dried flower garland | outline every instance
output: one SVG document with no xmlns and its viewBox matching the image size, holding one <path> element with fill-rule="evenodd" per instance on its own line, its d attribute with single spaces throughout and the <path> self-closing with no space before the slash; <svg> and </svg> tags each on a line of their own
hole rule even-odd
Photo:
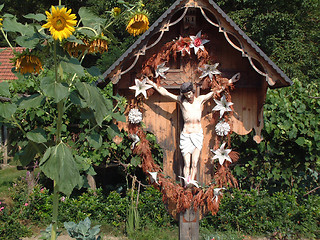
<svg viewBox="0 0 320 240">
<path fill-rule="evenodd" d="M 140 138 L 140 143 L 134 148 L 133 152 L 141 156 L 142 160 L 142 169 L 146 175 L 150 177 L 150 182 L 153 186 L 161 191 L 163 195 L 163 201 L 167 206 L 170 213 L 176 218 L 179 213 L 183 212 L 192 206 L 196 211 L 200 210 L 202 215 L 210 211 L 214 215 L 218 212 L 219 206 L 221 200 L 222 192 L 227 186 L 232 187 L 238 187 L 237 181 L 233 176 L 229 168 L 230 164 L 236 162 L 239 158 L 238 153 L 229 149 L 225 149 L 226 144 L 230 145 L 230 140 L 231 128 L 227 121 L 233 113 L 230 91 L 234 87 L 229 85 L 229 79 L 220 76 L 221 72 L 217 68 L 219 64 L 210 65 L 206 63 L 213 62 L 203 45 L 209 42 L 200 32 L 195 36 L 191 36 L 185 38 L 181 37 L 177 40 L 171 41 L 164 45 L 162 49 L 144 62 L 141 72 L 141 75 L 144 79 L 148 77 L 156 79 L 159 84 L 160 78 L 166 78 L 165 73 L 169 68 L 165 66 L 165 63 L 177 58 L 177 54 L 181 54 L 182 57 L 189 55 L 193 54 L 190 50 L 192 47 L 198 63 L 197 69 L 200 73 L 200 80 L 204 89 L 210 88 L 213 92 L 220 92 L 217 90 L 224 89 L 224 94 L 221 98 L 220 93 L 213 97 L 221 99 L 215 101 L 218 105 L 213 109 L 213 113 L 218 110 L 219 114 L 213 114 L 212 124 L 216 124 L 217 135 L 213 135 L 215 141 L 215 145 L 211 151 L 216 155 L 212 159 L 218 159 L 220 164 L 212 163 L 217 167 L 213 179 L 214 184 L 200 189 L 195 182 L 192 187 L 186 188 L 177 183 L 162 172 L 161 167 L 154 162 L 148 141 L 139 121 L 136 122 L 129 116 L 129 134 L 135 134 Z M 153 91 L 145 88 L 145 81 L 143 84 L 136 81 L 136 86 L 130 87 L 130 89 L 136 90 L 136 95 L 142 92 L 145 97 L 152 95 Z M 221 138 L 229 140 L 220 146 Z M 143 98 L 138 98 L 138 101 L 143 101 Z"/>
</svg>

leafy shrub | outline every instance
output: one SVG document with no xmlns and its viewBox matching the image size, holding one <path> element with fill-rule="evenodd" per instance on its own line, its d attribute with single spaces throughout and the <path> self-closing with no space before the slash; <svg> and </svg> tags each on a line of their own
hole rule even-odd
<svg viewBox="0 0 320 240">
<path fill-rule="evenodd" d="M 296 197 L 282 192 L 278 192 L 270 196 L 265 190 L 259 192 L 254 190 L 248 191 L 235 190 L 233 193 L 226 193 L 221 203 L 219 212 L 216 217 L 208 216 L 201 222 L 202 226 L 207 227 L 211 225 L 217 230 L 224 231 L 240 231 L 246 233 L 255 234 L 281 232 L 287 235 L 291 234 L 293 236 L 299 234 L 303 234 L 310 237 L 320 237 L 319 229 L 320 213 L 319 209 L 320 197 L 317 195 L 299 199 Z"/>
<path fill-rule="evenodd" d="M 297 191 L 309 191 L 318 186 L 320 182 L 320 127 L 319 123 L 320 107 L 320 101 L 314 97 L 320 97 L 319 84 L 315 83 L 308 84 L 305 87 L 301 81 L 294 79 L 294 86 L 268 92 L 267 98 L 264 107 L 264 114 L 265 126 L 262 133 L 264 140 L 260 144 L 256 144 L 252 139 L 252 134 L 248 136 L 239 136 L 237 135 L 233 137 L 233 146 L 240 152 L 240 158 L 233 172 L 240 183 L 242 188 L 248 189 L 252 188 L 265 189 L 269 190 L 271 193 L 277 191 L 289 191 L 293 193 Z"/>
</svg>

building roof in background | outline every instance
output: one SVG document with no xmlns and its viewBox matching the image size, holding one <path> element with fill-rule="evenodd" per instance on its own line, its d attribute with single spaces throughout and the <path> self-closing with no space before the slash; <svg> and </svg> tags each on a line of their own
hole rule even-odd
<svg viewBox="0 0 320 240">
<path fill-rule="evenodd" d="M 13 50 L 9 47 L 5 48 L 0 48 L 0 81 L 16 80 L 17 78 L 13 72 L 12 73 L 12 69 L 14 66 L 11 60 L 14 56 Z M 15 51 L 20 52 L 21 52 L 25 49 L 21 47 L 14 47 Z"/>
</svg>

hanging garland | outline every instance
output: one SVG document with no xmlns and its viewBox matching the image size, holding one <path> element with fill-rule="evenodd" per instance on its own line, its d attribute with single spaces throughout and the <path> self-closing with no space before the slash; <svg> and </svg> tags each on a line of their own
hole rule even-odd
<svg viewBox="0 0 320 240">
<path fill-rule="evenodd" d="M 229 84 L 229 79 L 221 77 L 221 73 L 217 68 L 219 64 L 209 65 L 213 61 L 203 45 L 209 42 L 200 32 L 195 36 L 191 36 L 168 42 L 162 47 L 160 51 L 149 58 L 143 65 L 141 72 L 142 80 L 138 79 L 135 80 L 136 85 L 129 88 L 136 91 L 135 96 L 137 100 L 129 113 L 129 133 L 132 139 L 136 139 L 135 146 L 132 153 L 142 156 L 142 169 L 145 174 L 149 176 L 150 183 L 162 193 L 163 197 L 163 201 L 168 207 L 169 212 L 176 218 L 179 213 L 183 212 L 191 207 L 196 211 L 200 210 L 203 215 L 210 211 L 214 216 L 218 211 L 223 191 L 226 187 L 238 187 L 237 181 L 232 174 L 229 168 L 230 164 L 236 162 L 240 156 L 237 152 L 225 148 L 226 145 L 230 146 L 232 129 L 230 118 L 233 114 L 233 109 L 230 92 L 233 88 L 233 84 Z M 169 68 L 164 65 L 171 60 L 176 61 L 178 54 L 185 58 L 188 64 L 196 64 L 202 88 L 207 89 L 219 94 L 214 94 L 214 100 L 217 105 L 213 109 L 214 113 L 210 123 L 215 126 L 216 134 L 213 135 L 215 144 L 211 150 L 214 155 L 212 161 L 218 158 L 218 162 L 213 164 L 216 168 L 213 179 L 214 183 L 203 188 L 197 187 L 196 181 L 193 187 L 183 187 L 170 177 L 164 175 L 160 166 L 155 163 L 152 157 L 149 141 L 146 139 L 146 135 L 141 126 L 142 116 L 142 103 L 144 99 L 142 95 L 146 98 L 154 93 L 152 86 L 146 83 L 147 78 L 155 79 L 157 84 L 160 84 L 160 78 L 166 78 L 165 73 Z M 191 56 L 195 57 L 197 61 L 193 61 Z M 223 96 L 220 95 L 224 92 Z"/>
</svg>

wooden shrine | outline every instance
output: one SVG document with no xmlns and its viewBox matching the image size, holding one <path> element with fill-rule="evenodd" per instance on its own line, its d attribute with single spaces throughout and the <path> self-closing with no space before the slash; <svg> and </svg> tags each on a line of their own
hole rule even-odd
<svg viewBox="0 0 320 240">
<path fill-rule="evenodd" d="M 208 40 L 205 46 L 206 56 L 210 57 L 211 64 L 219 63 L 217 69 L 221 72 L 220 77 L 228 80 L 237 73 L 241 75 L 240 80 L 236 82 L 230 92 L 233 104 L 233 115 L 228 119 L 232 132 L 242 135 L 255 131 L 254 140 L 258 143 L 262 140 L 261 131 L 263 127 L 263 106 L 268 88 L 272 89 L 289 86 L 293 83 L 220 8 L 213 0 L 177 0 L 109 69 L 103 74 L 104 80 L 100 83 L 111 81 L 114 85 L 114 91 L 128 99 L 128 112 L 136 100 L 135 92 L 128 88 L 135 85 L 135 79 L 142 79 L 146 74 L 146 63 L 155 56 L 160 59 L 161 55 L 168 54 L 163 47 L 174 41 L 201 33 L 202 38 Z M 164 149 L 163 174 L 177 181 L 182 174 L 182 168 L 183 162 L 179 147 L 179 138 L 183 123 L 179 106 L 176 102 L 162 96 L 150 88 L 148 98 L 140 102 L 143 114 L 143 123 L 147 126 L 145 130 L 154 133 L 160 146 Z M 177 53 L 173 57 L 167 58 L 166 65 L 169 69 L 165 73 L 165 78 L 157 78 L 158 83 L 172 93 L 178 95 L 181 84 L 185 82 L 193 82 L 197 95 L 209 92 L 208 82 L 200 78 L 199 68 L 201 60 L 201 48 L 197 56 L 190 48 L 191 53 L 186 55 L 181 51 Z M 204 140 L 198 167 L 197 180 L 200 184 L 209 185 L 214 175 L 212 164 L 212 154 L 211 150 L 215 145 L 216 135 L 214 126 L 212 122 L 213 114 L 212 109 L 216 105 L 212 98 L 204 106 L 201 122 L 204 134 Z M 191 222 L 198 221 L 199 215 L 191 213 L 193 219 L 185 220 Z M 186 238 L 180 234 L 180 239 L 197 239 L 197 237 Z M 119 123 L 121 127 L 127 128 L 127 124 Z M 180 214 L 180 221 L 187 218 Z"/>
</svg>

